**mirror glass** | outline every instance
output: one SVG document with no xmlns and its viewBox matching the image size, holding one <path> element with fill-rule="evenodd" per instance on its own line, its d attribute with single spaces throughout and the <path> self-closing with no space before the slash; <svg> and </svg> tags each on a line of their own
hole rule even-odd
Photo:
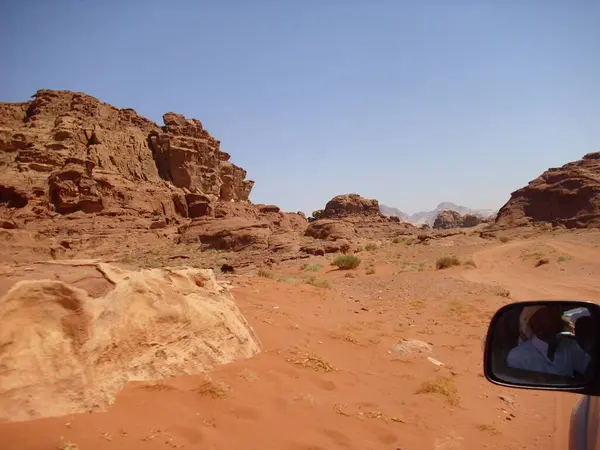
<svg viewBox="0 0 600 450">
<path fill-rule="evenodd" d="M 494 377 L 501 381 L 522 385 L 553 386 L 571 386 L 584 385 L 591 379 L 595 355 L 597 322 L 597 316 L 591 308 L 575 302 L 548 301 L 544 303 L 511 305 L 499 311 L 490 331 L 490 343 L 486 353 L 486 365 Z"/>
</svg>

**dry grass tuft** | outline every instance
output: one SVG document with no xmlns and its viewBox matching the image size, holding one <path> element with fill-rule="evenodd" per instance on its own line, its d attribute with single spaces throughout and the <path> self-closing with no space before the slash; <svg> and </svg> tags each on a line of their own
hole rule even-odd
<svg viewBox="0 0 600 450">
<path fill-rule="evenodd" d="M 257 269 L 257 276 L 270 279 L 274 279 L 275 278 L 275 274 L 271 271 L 265 268 L 261 267 Z"/>
<path fill-rule="evenodd" d="M 560 255 L 557 259 L 557 262 L 562 263 L 560 262 L 564 262 L 571 261 L 572 260 L 572 256 L 567 254 L 562 254 L 564 255 Z"/>
<path fill-rule="evenodd" d="M 220 398 L 224 398 L 229 393 L 230 389 L 229 385 L 224 382 L 219 380 L 215 381 L 209 379 L 193 390 L 196 393 L 205 396 L 209 396 L 216 399 Z"/>
<path fill-rule="evenodd" d="M 481 424 L 476 427 L 479 431 L 488 433 L 494 435 L 498 435 L 501 433 L 500 432 L 495 426 L 491 425 L 483 424 Z"/>
<path fill-rule="evenodd" d="M 431 393 L 441 395 L 445 397 L 448 404 L 454 406 L 458 405 L 458 390 L 453 379 L 448 377 L 440 376 L 435 379 L 423 382 L 415 394 L 427 394 Z"/>
<path fill-rule="evenodd" d="M 57 446 L 57 450 L 79 450 L 79 448 L 77 444 L 71 442 L 68 442 L 64 443 L 59 443 Z"/>
<path fill-rule="evenodd" d="M 448 268 L 453 266 L 457 266 L 461 264 L 459 259 L 455 256 L 447 256 L 439 258 L 436 262 L 436 268 L 439 270 Z"/>
<path fill-rule="evenodd" d="M 322 358 L 314 354 L 310 353 L 305 353 L 307 354 L 300 355 L 296 358 L 291 360 L 294 364 L 299 365 L 303 367 L 311 369 L 318 372 L 332 372 L 336 370 L 330 363 L 326 361 Z"/>
<path fill-rule="evenodd" d="M 342 255 L 333 260 L 333 265 L 337 266 L 341 270 L 349 270 L 357 268 L 360 264 L 361 260 L 357 257 L 353 255 Z"/>
<path fill-rule="evenodd" d="M 506 298 L 510 298 L 511 296 L 510 291 L 503 287 L 499 286 L 494 286 L 492 289 L 493 293 L 498 296 L 500 296 Z"/>
<path fill-rule="evenodd" d="M 331 287 L 330 283 L 326 280 L 319 279 L 315 276 L 314 275 L 304 280 L 305 283 L 319 288 L 323 288 L 327 289 L 331 288 Z"/>
<path fill-rule="evenodd" d="M 317 264 L 314 265 L 304 264 L 301 266 L 301 270 L 306 271 L 315 272 L 319 272 L 322 268 L 322 266 Z"/>
<path fill-rule="evenodd" d="M 474 260 L 472 259 L 470 259 L 464 262 L 465 267 L 466 266 L 473 267 L 473 268 L 477 268 L 477 266 Z"/>
<path fill-rule="evenodd" d="M 376 271 L 375 267 L 371 265 L 371 266 L 366 267 L 365 272 L 366 275 L 371 275 L 376 273 Z"/>
</svg>

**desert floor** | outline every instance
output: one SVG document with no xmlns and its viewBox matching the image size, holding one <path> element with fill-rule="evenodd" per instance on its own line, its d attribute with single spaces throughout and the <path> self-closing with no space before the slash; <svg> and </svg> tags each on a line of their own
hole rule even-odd
<svg viewBox="0 0 600 450">
<path fill-rule="evenodd" d="M 263 352 L 257 357 L 218 368 L 209 374 L 183 377 L 152 383 L 131 382 L 108 411 L 0 425 L 0 448 L 8 450 L 72 448 L 91 450 L 195 448 L 200 449 L 279 449 L 283 450 L 360 449 L 446 450 L 457 449 L 566 449 L 571 409 L 579 398 L 575 395 L 508 389 L 487 383 L 482 372 L 482 344 L 489 320 L 498 307 L 511 301 L 530 299 L 561 299 L 600 300 L 600 231 L 558 231 L 500 240 L 483 240 L 474 234 L 434 240 L 429 245 L 385 242 L 376 250 L 361 252 L 362 265 L 354 271 L 339 271 L 324 257 L 290 262 L 272 269 L 270 276 L 231 275 L 221 277 L 232 281 L 235 300 L 262 340 Z M 436 258 L 451 254 L 473 263 L 436 271 Z M 410 338 L 431 344 L 431 352 L 396 345 Z M 549 263 L 536 267 L 538 260 L 546 258 Z"/>
</svg>

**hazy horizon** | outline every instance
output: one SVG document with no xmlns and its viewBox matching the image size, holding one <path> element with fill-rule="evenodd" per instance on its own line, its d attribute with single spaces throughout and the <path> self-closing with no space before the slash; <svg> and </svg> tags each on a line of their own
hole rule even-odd
<svg viewBox="0 0 600 450">
<path fill-rule="evenodd" d="M 251 196 L 252 202 L 275 204 L 287 211 L 313 212 L 339 193 L 357 193 L 409 214 L 432 209 L 446 200 L 474 209 L 500 209 L 514 192 L 550 167 L 557 167 L 600 149 L 600 89 L 600 26 L 600 3 L 591 0 L 572 3 L 555 0 L 523 2 L 436 1 L 413 3 L 383 0 L 374 3 L 309 1 L 298 4 L 276 1 L 178 2 L 176 7 L 158 1 L 52 2 L 35 0 L 28 2 L 3 2 L 0 8 L 0 49 L 4 70 L 0 71 L 0 101 L 25 101 L 40 88 L 81 91 L 121 108 L 130 108 L 162 125 L 161 114 L 171 111 L 197 118 L 256 184 Z"/>
</svg>

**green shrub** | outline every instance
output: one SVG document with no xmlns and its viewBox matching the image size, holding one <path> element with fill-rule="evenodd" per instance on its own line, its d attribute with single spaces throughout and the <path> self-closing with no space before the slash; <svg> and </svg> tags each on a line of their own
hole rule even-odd
<svg viewBox="0 0 600 450">
<path fill-rule="evenodd" d="M 361 260 L 357 257 L 353 255 L 341 255 L 336 258 L 332 263 L 341 270 L 349 270 L 357 268 L 360 264 Z"/>
<path fill-rule="evenodd" d="M 436 262 L 436 267 L 439 271 L 441 269 L 445 269 L 453 266 L 457 266 L 461 264 L 459 259 L 455 256 L 446 256 L 439 258 Z"/>
</svg>

